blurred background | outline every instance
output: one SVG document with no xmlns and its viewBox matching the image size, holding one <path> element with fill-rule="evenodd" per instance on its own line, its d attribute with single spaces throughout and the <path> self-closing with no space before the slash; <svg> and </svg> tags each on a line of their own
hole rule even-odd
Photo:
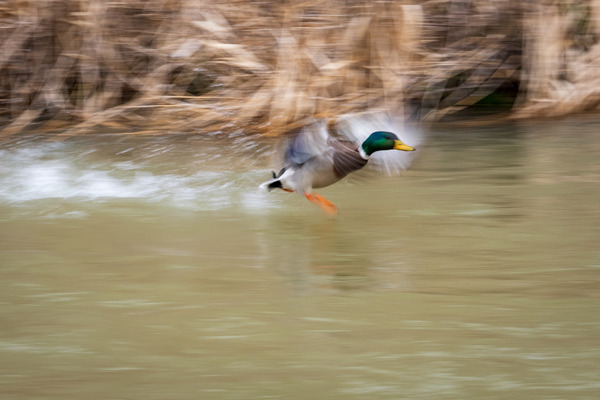
<svg viewBox="0 0 600 400">
<path fill-rule="evenodd" d="M 0 5 L 0 399 L 484 399 L 596 399 L 600 390 L 600 137 L 600 1 L 482 0 L 372 1 L 5 0 Z M 396 132 L 408 145 L 418 145 L 416 162 L 399 177 L 367 172 L 324 189 L 322 193 L 340 208 L 340 216 L 331 219 L 303 198 L 280 191 L 261 193 L 256 187 L 270 176 L 281 140 L 313 120 L 326 120 L 333 129 L 342 120 L 350 130 L 362 127 Z"/>
<path fill-rule="evenodd" d="M 558 116 L 598 109 L 598 36 L 600 32 L 600 4 L 596 1 L 433 0 L 429 1 L 309 1 L 299 2 L 277 1 L 75 1 L 43 0 L 39 1 L 3 1 L 0 7 L 2 53 L 0 61 L 0 124 L 3 136 L 43 124 L 43 130 L 67 128 L 73 132 L 94 127 L 121 130 L 132 126 L 150 130 L 169 124 L 171 130 L 206 131 L 240 129 L 278 134 L 302 125 L 309 116 L 328 117 L 384 106 L 420 120 L 435 121 L 470 110 L 508 113 L 515 118 Z"/>
</svg>

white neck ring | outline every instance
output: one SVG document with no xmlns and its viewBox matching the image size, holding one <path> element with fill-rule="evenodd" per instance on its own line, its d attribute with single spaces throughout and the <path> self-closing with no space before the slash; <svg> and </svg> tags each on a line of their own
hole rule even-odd
<svg viewBox="0 0 600 400">
<path fill-rule="evenodd" d="M 362 145 L 358 147 L 358 151 L 362 159 L 367 160 L 369 159 L 369 154 L 368 156 L 362 147 Z"/>
</svg>

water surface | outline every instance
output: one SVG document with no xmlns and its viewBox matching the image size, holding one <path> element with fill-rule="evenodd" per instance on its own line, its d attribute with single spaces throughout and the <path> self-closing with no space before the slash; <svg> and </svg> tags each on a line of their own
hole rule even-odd
<svg viewBox="0 0 600 400">
<path fill-rule="evenodd" d="M 340 208 L 340 217 L 331 219 L 301 197 L 283 192 L 259 193 L 256 186 L 269 177 L 269 156 L 273 141 L 235 135 L 149 137 L 89 135 L 54 143 L 38 137 L 15 137 L 0 144 L 0 398 L 7 399 L 367 399 L 595 399 L 600 391 L 600 162 L 600 121 L 565 121 L 500 127 L 438 129 L 431 132 L 414 167 L 402 176 L 354 179 L 320 191 Z"/>
</svg>

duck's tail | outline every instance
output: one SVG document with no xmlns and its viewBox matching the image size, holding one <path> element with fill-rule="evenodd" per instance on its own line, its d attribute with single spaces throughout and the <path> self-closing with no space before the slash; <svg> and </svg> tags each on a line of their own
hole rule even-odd
<svg viewBox="0 0 600 400">
<path fill-rule="evenodd" d="M 274 179 L 263 183 L 258 187 L 262 190 L 265 190 L 270 191 L 276 188 L 281 188 L 282 186 L 280 181 L 278 180 L 280 179 Z"/>
<path fill-rule="evenodd" d="M 265 190 L 270 191 L 277 188 L 282 188 L 282 185 L 280 179 L 279 179 L 283 174 L 286 170 L 286 168 L 282 168 L 277 175 L 275 171 L 271 171 L 273 179 L 272 179 L 261 184 L 259 187 L 261 190 Z"/>
</svg>

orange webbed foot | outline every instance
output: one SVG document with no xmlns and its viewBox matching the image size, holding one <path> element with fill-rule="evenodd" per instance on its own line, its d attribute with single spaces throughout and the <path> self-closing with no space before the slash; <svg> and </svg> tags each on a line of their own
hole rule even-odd
<svg viewBox="0 0 600 400">
<path fill-rule="evenodd" d="M 336 216 L 338 213 L 338 208 L 332 203 L 328 200 L 322 196 L 316 193 L 305 193 L 305 196 L 308 200 L 317 205 L 330 216 Z"/>
</svg>

